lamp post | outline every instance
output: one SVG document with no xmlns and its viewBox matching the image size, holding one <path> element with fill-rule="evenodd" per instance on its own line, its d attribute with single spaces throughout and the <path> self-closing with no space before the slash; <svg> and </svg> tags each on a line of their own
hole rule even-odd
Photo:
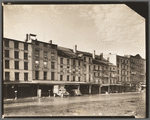
<svg viewBox="0 0 150 120">
<path fill-rule="evenodd" d="M 49 92 L 49 98 L 50 96 L 50 90 L 48 90 Z"/>
<path fill-rule="evenodd" d="M 17 90 L 15 90 L 15 101 L 17 98 Z"/>
</svg>

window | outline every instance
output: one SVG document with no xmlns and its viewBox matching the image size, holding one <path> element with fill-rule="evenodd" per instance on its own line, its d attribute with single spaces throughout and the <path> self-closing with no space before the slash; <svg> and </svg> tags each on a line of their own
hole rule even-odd
<svg viewBox="0 0 150 120">
<path fill-rule="evenodd" d="M 94 76 L 96 76 L 96 73 L 94 71 Z"/>
<path fill-rule="evenodd" d="M 24 43 L 24 50 L 28 50 L 28 44 L 26 43 Z"/>
<path fill-rule="evenodd" d="M 15 54 L 14 58 L 19 59 L 19 52 L 17 51 L 15 51 L 14 56 Z"/>
<path fill-rule="evenodd" d="M 95 64 L 94 66 L 94 71 L 95 69 Z"/>
<path fill-rule="evenodd" d="M 119 75 L 118 77 L 118 82 L 119 80 Z"/>
<path fill-rule="evenodd" d="M 89 76 L 89 83 L 91 81 L 90 74 Z"/>
<path fill-rule="evenodd" d="M 67 59 L 67 65 L 69 65 L 69 59 Z"/>
<path fill-rule="evenodd" d="M 122 63 L 122 58 L 121 61 Z"/>
<path fill-rule="evenodd" d="M 28 60 L 28 53 L 24 53 L 24 59 L 27 60 Z"/>
<path fill-rule="evenodd" d="M 8 81 L 10 80 L 10 73 L 9 72 L 5 72 L 5 80 Z"/>
<path fill-rule="evenodd" d="M 69 75 L 67 75 L 67 81 L 69 81 Z"/>
<path fill-rule="evenodd" d="M 39 57 L 39 50 L 35 50 L 35 56 Z"/>
<path fill-rule="evenodd" d="M 28 81 L 28 73 L 24 73 L 24 81 Z"/>
<path fill-rule="evenodd" d="M 121 76 L 121 80 L 122 82 L 122 78 Z"/>
<path fill-rule="evenodd" d="M 51 62 L 51 69 L 55 69 L 55 62 Z"/>
<path fill-rule="evenodd" d="M 35 63 L 35 67 L 39 67 L 39 61 L 36 60 Z"/>
<path fill-rule="evenodd" d="M 117 64 L 118 69 L 119 68 L 119 64 Z"/>
<path fill-rule="evenodd" d="M 19 61 L 15 61 L 15 69 L 19 69 Z"/>
<path fill-rule="evenodd" d="M 9 69 L 9 60 L 5 60 L 5 68 L 8 69 Z"/>
<path fill-rule="evenodd" d="M 15 73 L 15 81 L 19 81 L 19 73 L 17 73 L 19 72 Z"/>
<path fill-rule="evenodd" d="M 118 73 L 119 75 L 119 71 L 118 69 Z"/>
<path fill-rule="evenodd" d="M 44 52 L 44 58 L 47 58 L 47 52 Z"/>
<path fill-rule="evenodd" d="M 98 73 L 98 76 L 100 76 L 100 73 Z"/>
<path fill-rule="evenodd" d="M 84 70 L 86 70 L 86 65 L 84 63 Z"/>
<path fill-rule="evenodd" d="M 117 58 L 118 63 L 119 62 L 119 58 Z"/>
<path fill-rule="evenodd" d="M 127 63 L 128 65 L 128 61 L 127 59 Z"/>
<path fill-rule="evenodd" d="M 86 74 L 84 74 L 84 79 L 86 82 Z"/>
<path fill-rule="evenodd" d="M 125 64 L 125 59 L 124 62 Z"/>
<path fill-rule="evenodd" d="M 89 57 L 89 62 L 90 64 L 91 60 Z"/>
<path fill-rule="evenodd" d="M 47 72 L 44 72 L 44 80 L 47 80 Z"/>
<path fill-rule="evenodd" d="M 84 61 L 86 61 L 86 57 L 84 57 Z"/>
<path fill-rule="evenodd" d="M 98 71 L 100 68 L 100 66 L 98 66 Z"/>
<path fill-rule="evenodd" d="M 75 60 L 73 60 L 73 65 L 75 65 Z"/>
<path fill-rule="evenodd" d="M 14 42 L 14 48 L 17 49 L 19 48 L 19 43 L 18 42 Z"/>
<path fill-rule="evenodd" d="M 63 58 L 60 58 L 60 64 L 63 64 Z"/>
<path fill-rule="evenodd" d="M 111 66 L 110 69 L 111 71 Z"/>
<path fill-rule="evenodd" d="M 80 61 L 78 61 L 78 65 L 80 66 Z"/>
<path fill-rule="evenodd" d="M 73 76 L 73 81 L 75 81 L 75 76 Z"/>
<path fill-rule="evenodd" d="M 78 81 L 80 82 L 80 77 L 78 77 Z"/>
<path fill-rule="evenodd" d="M 7 40 L 5 40 L 5 47 L 9 47 L 9 41 Z"/>
<path fill-rule="evenodd" d="M 63 81 L 63 75 L 60 75 L 60 81 Z"/>
<path fill-rule="evenodd" d="M 52 72 L 51 73 L 51 80 L 54 80 L 54 74 L 56 73 Z"/>
<path fill-rule="evenodd" d="M 90 64 L 89 67 L 89 72 L 91 69 L 90 68 Z"/>
<path fill-rule="evenodd" d="M 39 71 L 35 71 L 35 79 L 38 80 L 39 78 Z"/>
<path fill-rule="evenodd" d="M 5 50 L 5 57 L 9 57 L 9 50 Z"/>
<path fill-rule="evenodd" d="M 24 62 L 24 70 L 28 70 L 28 62 Z"/>
</svg>

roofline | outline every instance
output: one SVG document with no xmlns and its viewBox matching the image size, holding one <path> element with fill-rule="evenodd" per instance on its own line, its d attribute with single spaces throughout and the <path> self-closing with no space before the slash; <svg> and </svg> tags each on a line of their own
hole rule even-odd
<svg viewBox="0 0 150 120">
<path fill-rule="evenodd" d="M 3 40 L 15 41 L 23 43 L 31 44 L 33 43 L 29 43 L 27 42 L 14 39 L 7 38 L 3 38 Z"/>
</svg>

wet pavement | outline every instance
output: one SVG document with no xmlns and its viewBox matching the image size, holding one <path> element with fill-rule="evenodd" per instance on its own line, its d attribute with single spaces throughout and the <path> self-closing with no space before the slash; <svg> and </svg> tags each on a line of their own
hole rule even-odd
<svg viewBox="0 0 150 120">
<path fill-rule="evenodd" d="M 106 95 L 106 94 L 91 95 L 87 95 L 71 97 L 66 97 L 62 98 L 58 97 L 34 98 L 21 99 L 13 100 L 4 100 L 4 115 L 7 116 L 136 116 L 139 118 L 145 118 L 146 109 L 145 98 L 145 93 L 124 93 L 120 94 L 110 94 Z"/>
</svg>

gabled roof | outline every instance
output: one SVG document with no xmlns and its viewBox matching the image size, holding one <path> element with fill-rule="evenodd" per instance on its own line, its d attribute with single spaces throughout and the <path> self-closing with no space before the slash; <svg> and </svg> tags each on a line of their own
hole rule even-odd
<svg viewBox="0 0 150 120">
<path fill-rule="evenodd" d="M 78 56 L 74 53 L 72 49 L 62 47 L 58 46 L 57 48 L 58 52 L 57 50 L 58 54 L 58 56 L 60 56 L 70 58 L 77 58 Z"/>
</svg>

